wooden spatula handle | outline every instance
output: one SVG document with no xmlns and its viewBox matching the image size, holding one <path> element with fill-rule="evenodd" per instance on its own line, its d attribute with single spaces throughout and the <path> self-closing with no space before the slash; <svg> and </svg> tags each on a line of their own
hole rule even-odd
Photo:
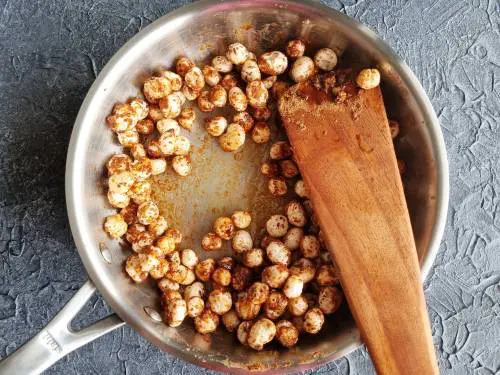
<svg viewBox="0 0 500 375">
<path fill-rule="evenodd" d="M 419 264 L 410 221 L 381 93 L 379 88 L 361 92 L 349 105 L 334 105 L 329 102 L 309 104 L 312 91 L 310 95 L 297 95 L 298 87 L 291 90 L 281 102 L 280 110 L 297 160 L 325 240 L 338 267 L 343 287 L 349 306 L 379 374 L 429 375 L 438 374 L 438 370 L 420 276 Z"/>
</svg>

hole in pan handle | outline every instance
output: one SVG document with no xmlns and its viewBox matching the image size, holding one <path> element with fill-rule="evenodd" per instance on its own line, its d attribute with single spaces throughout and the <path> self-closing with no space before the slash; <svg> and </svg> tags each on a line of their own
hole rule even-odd
<svg viewBox="0 0 500 375">
<path fill-rule="evenodd" d="M 92 281 L 88 280 L 76 293 L 53 319 L 35 336 L 7 357 L 0 361 L 0 375 L 16 375 L 20 374 L 29 375 L 39 374 L 72 351 L 125 324 L 117 315 L 113 314 L 89 326 L 78 331 L 71 330 L 71 322 L 78 313 L 95 292 L 96 289 Z"/>
</svg>

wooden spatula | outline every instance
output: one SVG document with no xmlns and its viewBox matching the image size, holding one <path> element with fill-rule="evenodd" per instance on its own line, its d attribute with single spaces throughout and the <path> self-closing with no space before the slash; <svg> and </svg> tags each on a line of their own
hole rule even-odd
<svg viewBox="0 0 500 375">
<path fill-rule="evenodd" d="M 439 374 L 438 370 L 420 276 L 417 254 L 399 171 L 380 89 L 361 90 L 357 88 L 349 71 L 315 77 L 310 81 L 292 86 L 279 100 L 279 110 L 297 162 L 304 180 L 325 240 L 338 267 L 342 284 L 349 306 L 379 374 L 409 374 L 422 375 Z"/>
</svg>

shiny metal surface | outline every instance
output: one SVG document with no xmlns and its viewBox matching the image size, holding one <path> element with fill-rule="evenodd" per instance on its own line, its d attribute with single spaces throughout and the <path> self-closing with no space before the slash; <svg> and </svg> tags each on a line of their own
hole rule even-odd
<svg viewBox="0 0 500 375">
<path fill-rule="evenodd" d="M 75 332 L 70 326 L 73 319 L 95 292 L 96 288 L 91 281 L 87 281 L 70 300 L 64 307 L 49 323 L 43 330 L 7 358 L 0 362 L 0 373 L 4 375 L 39 374 L 63 357 L 74 350 L 125 324 L 115 313 L 85 328 Z"/>
<path fill-rule="evenodd" d="M 358 332 L 346 311 L 341 313 L 317 336 L 304 338 L 296 349 L 285 350 L 275 347 L 258 353 L 235 344 L 234 338 L 221 331 L 209 337 L 198 335 L 188 323 L 175 330 L 154 319 L 151 310 L 158 307 L 158 292 L 149 285 L 134 285 L 124 275 L 122 262 L 129 253 L 118 242 L 109 240 L 102 229 L 103 218 L 111 212 L 106 202 L 102 168 L 110 155 L 121 150 L 103 121 L 115 102 L 137 95 L 142 79 L 157 68 L 170 66 L 177 56 L 184 54 L 200 61 L 214 54 L 223 52 L 226 45 L 238 40 L 257 53 L 273 48 L 279 48 L 290 38 L 298 37 L 308 40 L 312 51 L 319 47 L 330 46 L 338 52 L 342 61 L 354 61 L 377 65 L 383 74 L 383 90 L 389 116 L 402 124 L 402 135 L 396 147 L 399 155 L 408 163 L 408 172 L 405 178 L 406 193 L 424 279 L 432 265 L 442 236 L 448 202 L 448 173 L 445 149 L 437 118 L 423 89 L 406 65 L 370 30 L 338 12 L 314 2 L 253 0 L 233 1 L 218 1 L 208 0 L 192 4 L 159 19 L 128 42 L 105 67 L 91 88 L 82 106 L 75 124 L 68 153 L 66 176 L 66 197 L 71 228 L 79 252 L 91 279 L 116 313 L 141 334 L 162 349 L 205 367 L 235 372 L 244 372 L 249 369 L 271 372 L 297 371 L 313 367 L 346 354 L 361 345 Z M 195 146 L 193 157 L 195 169 L 192 177 L 182 180 L 166 177 L 157 180 L 156 185 L 162 187 L 162 193 L 156 195 L 164 214 L 188 236 L 181 246 L 199 249 L 199 240 L 217 214 L 237 208 L 255 208 L 256 221 L 251 230 L 280 202 L 268 205 L 263 182 L 256 167 L 265 157 L 266 150 L 250 143 L 238 157 L 220 152 L 214 141 L 205 135 L 199 124 L 189 137 Z"/>
</svg>

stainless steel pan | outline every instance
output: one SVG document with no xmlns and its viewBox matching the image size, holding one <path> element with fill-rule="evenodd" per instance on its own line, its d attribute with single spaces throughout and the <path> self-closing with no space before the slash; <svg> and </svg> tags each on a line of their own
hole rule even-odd
<svg viewBox="0 0 500 375">
<path fill-rule="evenodd" d="M 208 338 L 197 334 L 188 323 L 176 330 L 160 323 L 157 292 L 151 285 L 134 285 L 123 273 L 123 261 L 129 252 L 117 242 L 108 239 L 102 229 L 103 218 L 111 212 L 106 202 L 103 187 L 103 166 L 110 155 L 121 150 L 103 121 L 114 103 L 136 95 L 142 78 L 157 68 L 169 66 L 178 55 L 185 54 L 199 60 L 223 51 L 228 42 L 241 41 L 256 53 L 281 46 L 290 38 L 299 37 L 308 40 L 313 51 L 316 47 L 331 46 L 341 54 L 343 60 L 351 59 L 377 65 L 383 74 L 383 90 L 390 117 L 399 120 L 402 126 L 402 135 L 397 146 L 398 153 L 408 164 L 405 186 L 424 279 L 435 258 L 444 227 L 448 201 L 448 173 L 445 149 L 437 118 L 424 91 L 408 67 L 370 30 L 338 12 L 314 2 L 254 0 L 232 1 L 206 0 L 187 6 L 159 19 L 130 40 L 110 61 L 93 84 L 81 108 L 75 124 L 68 152 L 66 172 L 66 194 L 68 213 L 75 242 L 90 279 L 43 331 L 0 364 L 0 374 L 32 374 L 41 372 L 69 352 L 126 323 L 160 348 L 193 363 L 215 369 L 237 372 L 256 370 L 271 372 L 307 369 L 340 357 L 362 345 L 359 334 L 347 311 L 339 314 L 320 335 L 304 339 L 296 349 L 286 350 L 275 348 L 258 353 L 235 344 L 234 338 L 221 331 Z M 156 196 L 170 222 L 184 231 L 187 236 L 183 246 L 198 249 L 199 240 L 217 214 L 239 208 L 252 208 L 256 217 L 254 232 L 265 215 L 277 208 L 280 202 L 269 203 L 264 184 L 258 172 L 258 165 L 265 157 L 265 147 L 248 144 L 238 156 L 222 153 L 213 140 L 206 137 L 199 125 L 189 137 L 196 147 L 193 157 L 195 169 L 192 177 L 181 180 L 167 176 L 158 180 L 157 185 L 162 187 L 162 193 Z M 73 332 L 69 326 L 70 321 L 95 291 L 96 286 L 116 314 L 78 332 Z"/>
</svg>

